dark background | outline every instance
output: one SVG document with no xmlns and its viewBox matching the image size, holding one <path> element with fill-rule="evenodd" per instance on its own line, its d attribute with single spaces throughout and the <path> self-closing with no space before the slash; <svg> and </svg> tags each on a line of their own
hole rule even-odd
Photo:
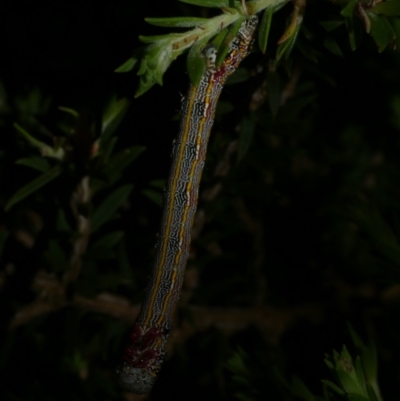
<svg viewBox="0 0 400 401">
<path fill-rule="evenodd" d="M 233 399 L 236 392 L 255 390 L 247 399 L 292 399 L 282 394 L 273 366 L 286 378 L 298 375 L 316 394 L 321 394 L 321 379 L 331 376 L 323 361 L 324 355 L 347 344 L 354 351 L 347 327 L 349 321 L 364 340 L 373 339 L 378 349 L 380 387 L 385 400 L 398 399 L 400 376 L 399 359 L 400 343 L 396 325 L 400 305 L 398 236 L 400 231 L 399 204 L 400 53 L 389 49 L 379 55 L 371 38 L 366 36 L 358 49 L 351 53 L 344 26 L 334 33 L 345 57 L 334 56 L 321 46 L 325 35 L 317 21 L 339 16 L 339 8 L 323 1 L 311 4 L 304 24 L 312 33 L 299 38 L 318 52 L 318 64 L 309 60 L 299 48 L 294 48 L 292 74 L 283 66 L 272 72 L 267 63 L 274 55 L 274 45 L 265 57 L 256 49 L 242 65 L 250 78 L 225 87 L 213 131 L 201 188 L 199 209 L 204 212 L 204 227 L 193 242 L 184 291 L 171 342 L 170 354 L 150 399 Z M 64 303 L 45 296 L 33 284 L 43 270 L 50 277 L 60 277 L 66 268 L 54 262 L 52 250 L 56 244 L 68 255 L 74 233 L 61 232 L 55 221 L 61 209 L 66 208 L 80 174 L 79 163 L 70 162 L 69 172 L 1 215 L 0 232 L 8 234 L 1 259 L 0 307 L 1 311 L 0 395 L 3 400 L 88 400 L 135 399 L 119 390 L 112 370 L 118 363 L 145 286 L 161 212 L 160 202 L 163 183 L 168 173 L 171 141 L 177 132 L 181 93 L 185 93 L 188 83 L 184 57 L 179 58 L 164 77 L 164 87 L 156 86 L 140 98 L 133 99 L 138 80 L 134 73 L 117 74 L 113 71 L 131 56 L 133 49 L 139 46 L 138 35 L 159 33 L 161 29 L 147 25 L 143 17 L 179 15 L 212 16 L 213 12 L 170 1 L 125 1 L 99 2 L 87 1 L 16 1 L 0 5 L 0 79 L 6 89 L 1 99 L 1 205 L 38 173 L 14 163 L 17 159 L 38 153 L 11 126 L 16 120 L 40 140 L 49 141 L 30 124 L 30 115 L 57 136 L 62 115 L 57 106 L 73 107 L 82 115 L 86 129 L 100 120 L 102 111 L 113 94 L 130 99 L 130 106 L 116 133 L 118 139 L 115 152 L 137 144 L 147 148 L 124 172 L 119 181 L 93 197 L 93 209 L 116 187 L 132 183 L 135 187 L 116 215 L 91 237 L 91 243 L 116 230 L 125 234 L 109 253 L 96 255 L 88 249 L 79 279 L 68 289 Z M 239 346 L 248 354 L 252 382 L 243 389 L 233 379 L 225 364 Z M 99 306 L 81 306 L 73 300 L 77 294 L 97 302 L 99 296 L 114 295 L 123 303 L 110 307 L 115 313 Z M 43 310 L 10 329 L 16 313 L 41 298 Z M 239 135 L 239 150 L 250 140 L 250 147 L 240 161 L 236 151 L 229 154 L 224 177 L 214 173 Z M 290 10 L 285 8 L 277 14 L 272 33 L 272 44 L 279 38 Z M 251 109 L 251 97 L 265 85 L 260 101 Z M 207 201 L 207 194 L 219 184 L 222 189 Z M 275 117 L 276 96 L 282 101 Z M 250 130 L 248 121 L 256 121 Z"/>
</svg>

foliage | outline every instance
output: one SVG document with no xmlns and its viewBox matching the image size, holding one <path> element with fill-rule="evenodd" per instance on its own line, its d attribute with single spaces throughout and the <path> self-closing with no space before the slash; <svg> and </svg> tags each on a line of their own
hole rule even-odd
<svg viewBox="0 0 400 401">
<path fill-rule="evenodd" d="M 288 0 L 255 0 L 251 2 L 242 4 L 238 1 L 203 0 L 187 2 L 205 7 L 213 7 L 220 8 L 223 14 L 209 19 L 202 19 L 190 17 L 154 18 L 146 18 L 147 22 L 156 26 L 184 28 L 195 27 L 187 32 L 153 36 L 140 36 L 140 41 L 151 44 L 142 49 L 140 66 L 137 73 L 140 77 L 140 84 L 136 96 L 140 96 L 148 90 L 156 83 L 162 85 L 162 78 L 165 72 L 172 62 L 187 49 L 196 44 L 201 48 L 205 46 L 210 39 L 216 36 L 223 38 L 227 36 L 230 26 L 249 16 L 264 11 L 258 37 L 258 41 L 261 51 L 265 54 L 273 15 L 286 4 Z M 365 32 L 372 36 L 380 52 L 384 50 L 389 44 L 394 44 L 400 34 L 399 25 L 399 20 L 394 18 L 400 16 L 400 8 L 398 0 L 388 0 L 383 3 L 375 0 L 351 0 L 345 2 L 340 14 L 345 20 L 349 35 L 351 49 L 355 50 L 359 44 L 362 31 L 358 23 L 359 18 L 364 24 Z M 293 4 L 293 11 L 287 21 L 285 31 L 278 41 L 274 63 L 276 64 L 284 57 L 287 61 L 301 29 L 306 5 L 306 0 L 295 0 Z M 340 47 L 334 38 L 326 35 L 324 46 L 334 54 L 341 55 Z M 134 68 L 138 60 L 137 53 L 115 71 L 120 72 L 127 72 Z M 343 21 L 336 19 L 326 21 L 320 20 L 321 25 L 329 32 L 339 26 Z M 217 49 L 218 54 L 226 54 L 230 41 L 220 40 Z M 190 71 L 193 67 L 190 62 L 190 53 L 189 51 L 188 67 L 189 75 L 193 84 L 197 85 L 200 74 L 192 78 Z M 309 40 L 314 35 L 305 28 L 304 36 Z M 313 50 L 306 56 L 318 60 L 317 54 Z M 299 48 L 304 53 L 311 48 L 308 44 Z"/>
<path fill-rule="evenodd" d="M 274 372 L 282 396 L 289 400 L 318 401 L 334 401 L 349 400 L 378 401 L 382 399 L 377 381 L 377 361 L 375 345 L 366 346 L 350 325 L 349 330 L 356 348 L 360 354 L 354 360 L 344 344 L 341 354 L 334 350 L 332 355 L 325 354 L 325 362 L 334 377 L 334 381 L 323 379 L 322 395 L 315 395 L 298 376 L 294 376 L 290 382 L 283 377 L 280 371 L 276 368 Z M 235 394 L 237 398 L 247 400 L 258 399 L 258 394 L 254 387 L 254 378 L 258 373 L 254 370 L 260 370 L 259 366 L 251 366 L 250 358 L 246 352 L 239 348 L 230 358 L 227 363 L 227 367 L 232 373 L 232 379 L 241 390 Z M 264 372 L 265 376 L 268 377 L 268 372 Z"/>
</svg>

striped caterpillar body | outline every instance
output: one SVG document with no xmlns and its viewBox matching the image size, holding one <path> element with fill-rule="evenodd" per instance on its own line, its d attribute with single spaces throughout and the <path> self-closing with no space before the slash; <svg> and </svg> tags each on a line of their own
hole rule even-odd
<svg viewBox="0 0 400 401">
<path fill-rule="evenodd" d="M 156 246 L 156 254 L 155 261 L 140 313 L 130 334 L 131 344 L 125 351 L 123 363 L 117 370 L 120 382 L 125 389 L 137 394 L 145 394 L 150 391 L 164 359 L 167 339 L 171 328 L 174 310 L 179 298 L 185 268 L 189 254 L 190 236 L 196 207 L 201 176 L 205 161 L 208 139 L 213 123 L 217 102 L 227 77 L 233 73 L 239 64 L 249 53 L 258 21 L 258 17 L 254 16 L 243 22 L 236 37 L 231 43 L 229 52 L 220 67 L 215 66 L 216 52 L 213 46 L 206 47 L 204 54 L 207 66 L 197 86 L 191 85 L 187 96 L 183 102 L 179 137 L 174 141 L 172 155 L 172 165 L 168 182 L 164 197 L 164 206 L 161 227 Z"/>
</svg>

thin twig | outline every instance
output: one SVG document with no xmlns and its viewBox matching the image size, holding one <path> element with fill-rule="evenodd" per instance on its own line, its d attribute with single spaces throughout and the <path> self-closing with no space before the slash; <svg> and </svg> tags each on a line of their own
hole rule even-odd
<svg viewBox="0 0 400 401">
<path fill-rule="evenodd" d="M 76 219 L 78 236 L 76 238 L 73 243 L 69 266 L 68 270 L 65 274 L 63 279 L 64 285 L 66 285 L 74 281 L 78 278 L 82 265 L 82 257 L 86 251 L 90 236 L 90 219 L 88 215 L 88 211 L 91 197 L 90 184 L 89 176 L 84 176 L 80 182 L 76 191 L 72 194 L 71 201 L 71 208 Z"/>
</svg>

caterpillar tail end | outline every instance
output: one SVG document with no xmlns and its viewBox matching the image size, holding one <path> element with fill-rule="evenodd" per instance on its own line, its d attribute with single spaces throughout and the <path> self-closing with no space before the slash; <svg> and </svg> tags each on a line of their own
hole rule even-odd
<svg viewBox="0 0 400 401">
<path fill-rule="evenodd" d="M 155 377 L 147 369 L 134 367 L 124 362 L 122 365 L 117 368 L 116 372 L 120 385 L 126 390 L 138 395 L 148 394 L 151 390 L 155 381 Z"/>
</svg>

